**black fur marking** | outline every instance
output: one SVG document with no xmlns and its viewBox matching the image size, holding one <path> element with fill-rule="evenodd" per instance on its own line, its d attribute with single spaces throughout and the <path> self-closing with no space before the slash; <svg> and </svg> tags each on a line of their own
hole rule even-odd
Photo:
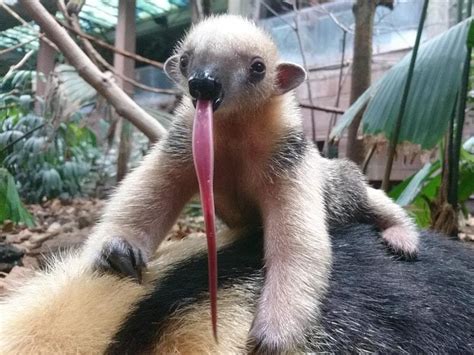
<svg viewBox="0 0 474 355">
<path fill-rule="evenodd" d="M 307 335 L 311 351 L 335 353 L 341 352 L 350 353 L 418 353 L 457 354 L 474 353 L 474 263 L 474 248 L 470 245 L 426 232 L 420 238 L 420 247 L 417 262 L 396 261 L 386 253 L 373 227 L 359 225 L 333 230 L 333 241 L 334 261 L 328 294 L 323 304 L 320 327 L 316 327 Z"/>
<path fill-rule="evenodd" d="M 284 136 L 280 140 L 277 144 L 277 151 L 272 155 L 271 164 L 272 171 L 278 175 L 286 174 L 292 171 L 303 159 L 308 148 L 308 144 L 303 132 L 301 131 L 291 130 Z"/>
<path fill-rule="evenodd" d="M 187 122 L 182 120 L 176 120 L 170 129 L 164 145 L 163 149 L 172 159 L 176 159 L 184 161 L 192 161 L 192 133 L 191 128 Z"/>
<path fill-rule="evenodd" d="M 176 267 L 173 272 L 161 279 L 149 296 L 141 300 L 114 337 L 113 341 L 107 350 L 106 354 L 135 354 L 148 353 L 160 335 L 161 327 L 168 316 L 177 309 L 207 298 L 208 286 L 208 263 L 207 254 L 202 254 L 180 263 Z M 226 248 L 218 251 L 218 268 L 219 272 L 218 283 L 219 288 L 231 287 L 236 284 L 242 283 L 249 279 L 257 277 L 261 274 L 263 251 L 263 238 L 258 233 L 252 234 L 244 236 Z"/>
<path fill-rule="evenodd" d="M 329 227 L 355 223 L 365 223 L 369 224 L 375 221 L 369 206 L 366 187 L 363 182 L 364 176 L 356 165 L 349 161 L 341 159 L 334 160 L 326 160 L 327 164 L 327 178 L 324 184 L 324 190 L 323 194 L 327 220 Z"/>
<path fill-rule="evenodd" d="M 356 225 L 331 230 L 334 259 L 328 293 L 323 301 L 319 323 L 308 329 L 305 350 L 316 352 L 339 353 L 359 353 L 363 351 L 379 353 L 410 353 L 469 354 L 474 353 L 474 279 L 474 248 L 470 245 L 426 232 L 421 236 L 418 262 L 397 261 L 387 253 L 374 228 L 366 225 Z M 201 299 L 207 290 L 207 257 L 203 256 L 180 264 L 173 274 L 162 280 L 150 296 L 142 300 L 115 337 L 116 343 L 110 347 L 108 353 L 122 354 L 143 353 L 158 339 L 161 323 L 174 309 Z M 226 287 L 245 282 L 249 289 L 262 287 L 263 282 L 261 264 L 262 252 L 261 233 L 253 235 L 220 252 L 220 287 Z M 247 306 L 254 310 L 255 304 L 251 303 Z M 255 294 L 252 299 L 257 300 L 259 295 Z"/>
</svg>

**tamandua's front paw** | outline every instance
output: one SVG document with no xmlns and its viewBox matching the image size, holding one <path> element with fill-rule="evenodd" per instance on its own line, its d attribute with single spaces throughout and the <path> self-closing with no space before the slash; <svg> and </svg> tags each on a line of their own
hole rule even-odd
<svg viewBox="0 0 474 355">
<path fill-rule="evenodd" d="M 142 279 L 142 270 L 145 266 L 145 264 L 142 252 L 138 248 L 134 247 L 126 240 L 120 237 L 113 237 L 105 243 L 94 263 L 94 268 L 97 270 L 114 274 L 124 277 L 129 277 L 134 280 L 141 283 Z"/>
<path fill-rule="evenodd" d="M 417 255 L 418 251 L 419 237 L 417 232 L 411 228 L 396 225 L 388 228 L 382 232 L 382 236 L 384 240 L 388 245 L 392 251 L 401 256 L 408 259 L 415 259 Z"/>
</svg>

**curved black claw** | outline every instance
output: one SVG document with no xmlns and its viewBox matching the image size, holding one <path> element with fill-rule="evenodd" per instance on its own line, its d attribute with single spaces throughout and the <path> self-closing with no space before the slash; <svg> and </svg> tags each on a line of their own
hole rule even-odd
<svg viewBox="0 0 474 355">
<path fill-rule="evenodd" d="M 144 257 L 143 259 L 142 252 L 137 248 L 132 246 L 129 242 L 124 239 L 119 237 L 115 237 L 106 243 L 96 263 L 96 268 L 101 271 L 115 274 L 122 277 L 129 277 L 141 284 L 142 278 L 142 270 L 145 266 Z"/>
</svg>

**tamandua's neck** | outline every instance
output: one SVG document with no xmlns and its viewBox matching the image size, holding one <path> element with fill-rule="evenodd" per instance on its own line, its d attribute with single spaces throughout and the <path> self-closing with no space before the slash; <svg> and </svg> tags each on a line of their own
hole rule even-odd
<svg viewBox="0 0 474 355">
<path fill-rule="evenodd" d="M 246 159 L 250 159 L 252 162 L 261 164 L 270 159 L 272 155 L 277 154 L 279 149 L 285 149 L 285 145 L 287 139 L 294 140 L 294 136 L 303 137 L 303 133 L 301 116 L 294 97 L 291 93 L 284 95 L 271 98 L 254 110 L 242 110 L 242 112 L 237 112 L 224 115 L 215 114 L 214 123 L 215 149 L 216 154 L 224 154 L 227 159 L 231 157 Z"/>
</svg>

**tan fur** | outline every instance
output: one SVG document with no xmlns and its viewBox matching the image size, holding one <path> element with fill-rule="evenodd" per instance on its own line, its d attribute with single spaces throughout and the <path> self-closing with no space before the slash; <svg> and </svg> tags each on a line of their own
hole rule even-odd
<svg viewBox="0 0 474 355">
<path fill-rule="evenodd" d="M 98 354 L 103 353 L 116 330 L 131 309 L 132 302 L 145 294 L 145 287 L 110 276 L 97 276 L 84 269 L 78 259 L 70 257 L 63 261 L 57 261 L 53 269 L 46 273 L 39 273 L 25 285 L 0 302 L 0 354 Z"/>
<path fill-rule="evenodd" d="M 37 272 L 35 276 L 6 297 L 0 301 L 0 354 L 100 354 L 104 352 L 113 336 L 132 309 L 133 304 L 146 295 L 155 282 L 159 282 L 176 263 L 193 255 L 206 252 L 206 240 L 201 237 L 183 239 L 182 241 L 165 242 L 156 254 L 157 259 L 150 262 L 142 286 L 126 279 L 92 273 L 77 255 L 71 255 L 62 259 L 51 260 L 51 270 Z M 186 347 L 195 344 L 197 349 L 210 348 L 215 349 L 210 330 L 209 309 L 207 304 L 196 304 L 173 316 L 158 346 L 160 355 L 169 352 L 160 350 L 178 348 L 181 354 L 187 354 Z M 219 306 L 222 310 L 219 326 L 221 334 L 232 334 L 236 337 L 223 336 L 218 349 L 242 349 L 252 318 L 253 308 L 245 306 L 251 294 L 235 287 L 219 294 Z M 218 247 L 222 247 L 234 241 L 243 231 L 226 231 L 219 234 Z"/>
<path fill-rule="evenodd" d="M 142 249 L 145 253 L 145 257 L 150 257 L 154 252 L 173 224 L 185 204 L 197 191 L 197 182 L 194 176 L 194 170 L 191 164 L 183 164 L 173 161 L 162 152 L 161 144 L 158 144 L 150 153 L 136 170 L 126 176 L 109 202 L 106 206 L 101 222 L 97 225 L 93 233 L 89 238 L 84 249 L 83 257 L 90 266 L 98 256 L 104 243 L 114 236 L 120 236 L 129 240 L 131 244 Z"/>
<path fill-rule="evenodd" d="M 235 287 L 219 291 L 218 304 L 219 313 L 218 324 L 219 343 L 213 340 L 208 302 L 198 303 L 183 309 L 171 316 L 164 328 L 163 334 L 155 348 L 157 354 L 245 354 L 245 346 L 253 316 L 253 307 L 247 307 L 245 303 L 252 302 L 248 298 L 251 293 L 246 289 L 241 289 Z"/>
</svg>

